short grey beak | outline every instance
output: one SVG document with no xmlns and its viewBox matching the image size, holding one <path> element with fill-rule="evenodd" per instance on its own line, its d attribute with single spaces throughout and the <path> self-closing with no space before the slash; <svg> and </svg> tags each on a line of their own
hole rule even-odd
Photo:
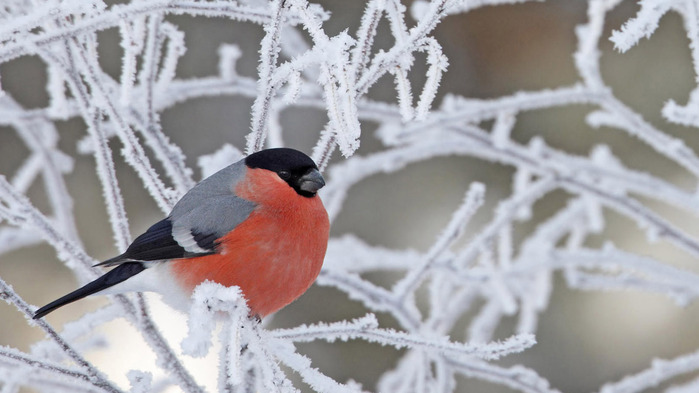
<svg viewBox="0 0 699 393">
<path fill-rule="evenodd" d="M 326 185 L 323 177 L 317 169 L 311 169 L 305 174 L 299 178 L 298 183 L 301 190 L 312 193 L 316 193 L 319 189 Z"/>
</svg>

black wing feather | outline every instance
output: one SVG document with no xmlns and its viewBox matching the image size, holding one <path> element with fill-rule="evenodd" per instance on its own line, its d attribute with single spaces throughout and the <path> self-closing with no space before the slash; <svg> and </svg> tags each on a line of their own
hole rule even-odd
<svg viewBox="0 0 699 393">
<path fill-rule="evenodd" d="M 123 254 L 100 263 L 94 266 L 108 266 L 117 265 L 126 261 L 153 261 L 170 259 L 187 258 L 194 256 L 199 256 L 205 254 L 190 252 L 179 245 L 172 235 L 172 224 L 169 218 L 165 218 L 152 226 L 144 233 L 137 237 Z M 215 235 L 201 234 L 196 234 L 194 239 L 199 243 L 196 236 L 206 240 Z M 213 247 L 202 247 L 214 253 Z"/>
<path fill-rule="evenodd" d="M 193 238 L 196 242 L 198 246 L 204 249 L 210 250 L 214 251 L 218 244 L 217 240 L 219 235 L 203 233 L 192 231 Z"/>
</svg>

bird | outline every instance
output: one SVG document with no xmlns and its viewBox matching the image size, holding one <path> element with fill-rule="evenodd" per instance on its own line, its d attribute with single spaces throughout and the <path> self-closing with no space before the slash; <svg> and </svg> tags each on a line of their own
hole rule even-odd
<svg viewBox="0 0 699 393">
<path fill-rule="evenodd" d="M 191 295 L 198 284 L 208 280 L 228 287 L 239 286 L 252 315 L 259 319 L 284 307 L 302 295 L 316 279 L 322 266 L 328 243 L 330 225 L 328 215 L 317 193 L 326 183 L 314 161 L 304 153 L 290 148 L 271 148 L 253 153 L 206 178 L 192 188 L 176 203 L 168 216 L 150 227 L 130 244 L 124 253 L 94 265 L 115 268 L 80 288 L 38 309 L 32 318 L 39 319 L 60 307 L 94 294 L 117 294 L 129 292 L 160 292 L 165 303 L 185 312 L 189 307 Z"/>
</svg>

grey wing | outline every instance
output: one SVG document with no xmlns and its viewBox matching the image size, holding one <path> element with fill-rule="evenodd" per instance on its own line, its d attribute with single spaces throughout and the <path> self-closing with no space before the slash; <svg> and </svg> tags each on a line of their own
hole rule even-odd
<svg viewBox="0 0 699 393">
<path fill-rule="evenodd" d="M 137 237 L 124 253 L 98 264 L 105 266 L 119 265 L 131 261 L 155 261 L 195 257 L 215 253 L 219 238 L 229 232 L 247 218 L 255 207 L 254 203 L 235 196 L 233 191 L 238 181 L 244 177 L 245 165 L 239 162 L 221 170 L 198 184 L 185 194 L 173 209 L 170 216 L 153 225 L 144 233 Z"/>
<path fill-rule="evenodd" d="M 188 252 L 201 254 L 214 252 L 218 240 L 232 230 L 247 218 L 256 206 L 254 203 L 236 196 L 234 192 L 236 185 L 245 176 L 246 166 L 240 161 L 218 172 L 201 182 L 187 193 L 175 206 L 169 217 L 172 222 L 172 237 L 178 244 Z"/>
<path fill-rule="evenodd" d="M 171 217 L 173 223 L 172 228 L 172 238 L 185 250 L 192 253 L 210 253 L 214 251 L 217 245 L 217 241 L 236 227 L 247 218 L 254 209 L 255 203 L 231 195 L 229 196 L 219 196 L 207 198 L 203 203 L 193 209 Z"/>
</svg>

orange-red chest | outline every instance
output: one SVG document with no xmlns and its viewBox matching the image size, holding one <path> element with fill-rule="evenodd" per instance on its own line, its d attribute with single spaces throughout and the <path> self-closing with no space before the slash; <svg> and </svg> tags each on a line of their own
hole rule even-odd
<svg viewBox="0 0 699 393">
<path fill-rule="evenodd" d="M 320 272 L 327 247 L 329 232 L 329 222 L 326 210 L 318 196 L 307 198 L 299 195 L 273 172 L 260 169 L 248 169 L 246 178 L 240 181 L 235 191 L 238 196 L 256 203 L 257 207 L 244 222 L 219 240 L 220 254 L 172 261 L 173 272 L 185 290 L 191 291 L 201 282 L 208 280 L 227 286 L 236 285 L 240 287 L 253 314 L 264 316 L 276 311 L 295 300 L 308 289 Z"/>
</svg>

